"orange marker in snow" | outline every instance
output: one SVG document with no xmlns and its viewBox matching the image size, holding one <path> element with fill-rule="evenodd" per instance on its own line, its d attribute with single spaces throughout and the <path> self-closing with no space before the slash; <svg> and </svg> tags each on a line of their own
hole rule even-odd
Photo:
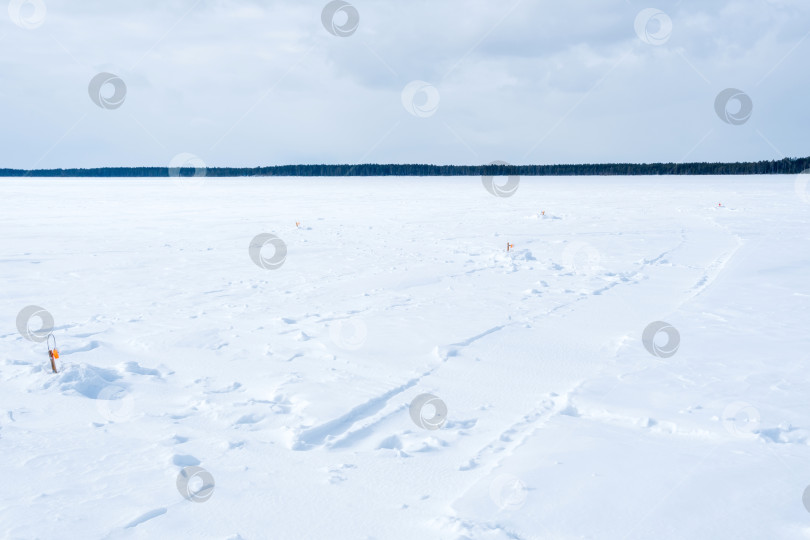
<svg viewBox="0 0 810 540">
<path fill-rule="evenodd" d="M 299 228 L 300 228 L 301 223 L 297 221 L 296 223 L 296 227 Z"/>
<path fill-rule="evenodd" d="M 56 342 L 55 338 L 52 333 L 48 335 L 47 342 L 48 350 L 50 362 L 52 369 L 52 373 L 58 373 L 55 360 L 59 359 L 59 353 L 56 347 Z M 51 348 L 50 343 L 50 338 L 53 338 L 54 344 L 53 348 Z"/>
<path fill-rule="evenodd" d="M 545 211 L 542 211 L 541 214 L 542 215 L 544 216 L 545 215 Z"/>
<path fill-rule="evenodd" d="M 514 244 L 508 243 L 507 244 L 507 252 L 514 248 Z"/>
</svg>

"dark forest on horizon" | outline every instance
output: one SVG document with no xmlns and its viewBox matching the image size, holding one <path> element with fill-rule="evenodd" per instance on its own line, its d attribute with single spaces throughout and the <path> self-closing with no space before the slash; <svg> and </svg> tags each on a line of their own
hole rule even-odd
<svg viewBox="0 0 810 540">
<path fill-rule="evenodd" d="M 178 168 L 160 167 L 114 167 L 24 170 L 20 169 L 0 169 L 0 177 L 105 177 L 144 178 L 180 176 L 233 177 L 257 177 L 290 176 L 310 177 L 373 176 L 495 176 L 515 175 L 524 176 L 600 176 L 675 175 L 749 175 L 798 174 L 810 169 L 810 157 L 804 158 L 786 158 L 776 161 L 768 161 L 733 163 L 705 163 L 603 164 L 519 165 L 492 164 L 484 165 L 373 164 L 345 165 L 288 165 L 248 168 L 221 167 L 195 168 L 191 166 Z"/>
</svg>

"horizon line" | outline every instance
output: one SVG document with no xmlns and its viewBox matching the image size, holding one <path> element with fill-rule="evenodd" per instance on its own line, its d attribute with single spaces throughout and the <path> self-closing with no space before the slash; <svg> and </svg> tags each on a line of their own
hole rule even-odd
<svg viewBox="0 0 810 540">
<path fill-rule="evenodd" d="M 186 154 L 181 162 L 175 160 L 167 166 L 108 166 L 30 169 L 0 168 L 0 177 L 32 176 L 37 177 L 93 176 L 110 177 L 112 172 L 129 172 L 131 177 L 212 176 L 218 177 L 257 176 L 499 176 L 507 175 L 536 176 L 635 175 L 735 175 L 810 173 L 810 157 L 738 162 L 668 162 L 634 163 L 630 162 L 529 165 L 515 165 L 504 162 L 475 165 L 445 165 L 412 163 L 310 164 L 294 164 L 245 167 L 225 166 L 208 167 L 200 158 Z"/>
</svg>

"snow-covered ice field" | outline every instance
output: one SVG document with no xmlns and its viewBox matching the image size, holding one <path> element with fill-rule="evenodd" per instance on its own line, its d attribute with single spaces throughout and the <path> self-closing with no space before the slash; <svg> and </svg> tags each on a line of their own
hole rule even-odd
<svg viewBox="0 0 810 540">
<path fill-rule="evenodd" d="M 0 180 L 0 320 L 0 538 L 430 539 L 810 539 L 810 516 L 801 499 L 810 481 L 810 207 L 804 181 L 775 177 L 523 178 L 516 195 L 500 199 L 485 191 L 480 178 L 208 179 L 200 183 L 164 180 L 10 179 Z M 19 311 L 32 304 L 52 314 L 62 372 L 51 374 L 46 344 L 25 339 L 15 327 Z M 287 246 L 287 258 L 279 269 L 261 269 L 249 256 L 250 241 L 263 232 L 277 235 Z M 419 427 L 408 412 L 413 399 L 429 392 L 447 406 L 446 423 L 436 430 Z M 177 475 L 187 467 L 202 467 L 215 482 L 209 500 L 196 502 L 180 495 Z M 658 320 L 671 324 L 681 338 L 674 354 L 653 355 L 641 341 L 645 328 Z M 660 332 L 653 343 L 668 351 L 667 334 Z M 201 486 L 199 476 L 192 479 L 190 499 Z"/>
</svg>

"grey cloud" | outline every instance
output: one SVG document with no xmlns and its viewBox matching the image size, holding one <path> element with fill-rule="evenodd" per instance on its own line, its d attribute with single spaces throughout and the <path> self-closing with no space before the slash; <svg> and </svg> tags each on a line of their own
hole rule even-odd
<svg viewBox="0 0 810 540">
<path fill-rule="evenodd" d="M 671 15 L 674 32 L 665 46 L 642 44 L 633 31 L 635 15 L 649 4 L 623 0 L 506 2 L 468 1 L 354 2 L 362 18 L 356 34 L 346 38 L 332 36 L 323 29 L 319 14 L 326 2 L 173 0 L 130 3 L 49 1 L 46 23 L 34 30 L 23 30 L 5 19 L 0 27 L 0 94 L 4 126 L 0 133 L 5 167 L 56 167 L 110 165 L 165 165 L 176 153 L 193 152 L 211 166 L 314 162 L 390 162 L 487 163 L 499 158 L 515 163 L 771 159 L 805 154 L 807 114 L 800 105 L 808 80 L 804 64 L 810 40 L 802 41 L 810 27 L 810 7 L 799 0 L 714 0 L 705 2 L 664 0 L 657 6 Z M 115 73 L 127 82 L 128 94 L 122 108 L 111 111 L 98 109 L 87 97 L 87 82 L 100 71 Z M 714 96 L 728 87 L 741 88 L 754 99 L 754 116 L 743 126 L 723 125 L 714 112 Z M 402 107 L 400 92 L 413 79 L 434 83 L 442 98 L 437 112 L 428 118 L 413 117 Z"/>
</svg>

